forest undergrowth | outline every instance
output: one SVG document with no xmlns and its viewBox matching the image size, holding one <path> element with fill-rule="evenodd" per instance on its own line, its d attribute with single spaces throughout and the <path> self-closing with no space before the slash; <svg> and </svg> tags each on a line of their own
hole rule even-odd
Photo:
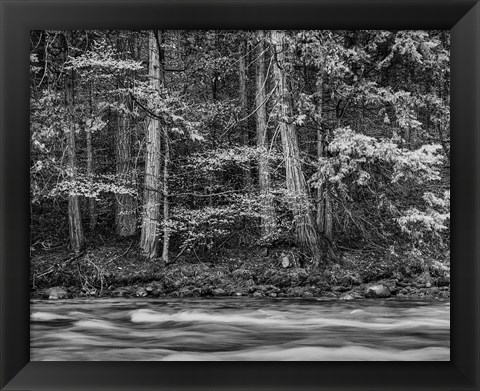
<svg viewBox="0 0 480 391">
<path fill-rule="evenodd" d="M 91 247 L 79 254 L 71 253 L 65 244 L 47 248 L 39 242 L 34 248 L 31 264 L 31 295 L 37 298 L 49 298 L 51 287 L 60 287 L 65 290 L 65 297 L 193 297 L 222 296 L 285 297 L 318 297 L 348 300 L 365 298 L 367 287 L 380 284 L 388 287 L 390 297 L 427 300 L 450 298 L 450 270 L 448 260 L 423 259 L 410 252 L 401 256 L 389 251 L 336 248 L 335 253 L 322 269 L 315 268 L 309 260 L 294 246 L 288 245 L 268 247 L 251 244 L 224 243 L 221 248 L 205 253 L 195 251 L 188 255 L 182 255 L 167 265 L 160 258 L 154 261 L 145 259 L 135 244 L 138 238 L 127 239 L 103 236 L 97 236 Z"/>
</svg>

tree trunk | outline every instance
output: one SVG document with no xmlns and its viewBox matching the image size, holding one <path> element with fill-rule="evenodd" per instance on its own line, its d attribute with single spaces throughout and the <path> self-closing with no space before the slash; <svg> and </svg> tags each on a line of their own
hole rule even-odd
<svg viewBox="0 0 480 391">
<path fill-rule="evenodd" d="M 160 122 L 157 118 L 149 117 L 146 139 L 145 174 L 144 209 L 140 242 L 141 250 L 146 257 L 151 258 L 157 257 L 158 253 L 158 232 L 160 217 L 161 189 L 160 190 L 161 178 L 161 129 Z M 159 90 L 162 84 L 163 78 L 163 72 L 160 59 L 161 53 L 160 49 L 161 35 L 158 31 L 151 31 L 149 38 L 149 74 L 150 84 L 154 89 Z"/>
<path fill-rule="evenodd" d="M 163 244 L 163 252 L 162 256 L 163 260 L 166 264 L 169 262 L 169 248 L 170 234 L 169 223 L 170 223 L 169 216 L 169 191 L 168 187 L 169 173 L 170 145 L 168 135 L 165 129 L 164 140 L 164 167 L 163 190 L 164 213 Z"/>
<path fill-rule="evenodd" d="M 116 175 L 119 181 L 129 184 L 133 181 L 132 174 L 131 160 L 132 158 L 130 129 L 129 128 L 130 123 L 128 114 L 123 114 L 117 116 L 117 129 L 115 142 L 116 146 Z M 115 224 L 117 235 L 124 237 L 134 235 L 136 230 L 136 222 L 135 201 L 134 197 L 128 194 L 116 194 L 116 205 Z M 128 106 L 132 105 L 127 97 L 124 103 Z"/>
<path fill-rule="evenodd" d="M 295 126 L 292 120 L 293 112 L 291 100 L 291 94 L 288 87 L 286 77 L 286 70 L 285 51 L 287 48 L 285 44 L 285 37 L 283 31 L 272 30 L 272 43 L 274 47 L 276 55 L 276 61 L 274 65 L 274 73 L 276 85 L 277 104 L 279 108 L 280 125 L 280 130 L 285 161 L 286 173 L 286 182 L 287 188 L 294 201 L 293 214 L 294 212 L 294 222 L 297 240 L 300 247 L 310 253 L 314 259 L 315 264 L 320 264 L 322 253 L 320 245 L 320 237 L 316 228 L 314 219 L 309 199 L 306 182 L 301 166 L 300 153 Z"/>
<path fill-rule="evenodd" d="M 86 137 L 87 159 L 87 174 L 90 180 L 94 181 L 93 180 L 94 169 L 93 164 L 93 155 L 92 138 L 92 134 L 90 129 L 87 125 L 86 130 Z M 89 209 L 89 216 L 90 230 L 93 231 L 96 226 L 96 205 L 94 197 L 88 197 Z M 89 90 L 90 98 L 90 115 L 93 120 L 92 93 L 92 86 L 90 83 L 90 92 Z"/>
<path fill-rule="evenodd" d="M 267 117 L 266 106 L 266 96 L 265 53 L 264 55 L 265 47 L 264 43 L 265 35 L 263 29 L 257 32 L 258 39 L 256 73 L 256 97 L 255 101 L 256 115 L 257 147 L 263 150 L 260 154 L 259 159 L 259 187 L 262 200 L 262 207 L 261 228 L 262 236 L 268 236 L 273 233 L 275 226 L 275 214 L 273 201 L 271 191 L 270 173 L 268 157 Z"/>
<path fill-rule="evenodd" d="M 317 225 L 319 232 L 331 241 L 332 239 L 332 229 L 333 225 L 331 205 L 329 191 L 326 183 L 322 183 L 318 188 L 317 195 Z M 316 110 L 317 134 L 317 155 L 319 159 L 324 156 L 325 138 L 325 133 L 322 125 L 323 107 L 323 76 L 321 73 L 318 77 L 316 85 L 317 89 Z"/>
<path fill-rule="evenodd" d="M 75 131 L 74 108 L 74 71 L 70 70 L 65 77 L 66 100 L 69 122 L 69 128 L 67 132 L 68 165 L 70 180 L 75 181 L 76 177 L 76 152 Z M 69 238 L 69 242 L 71 250 L 78 254 L 83 249 L 85 242 L 83 231 L 80 207 L 79 196 L 69 194 L 68 199 Z"/>
<path fill-rule="evenodd" d="M 91 181 L 93 179 L 93 160 L 92 141 L 92 137 L 91 133 L 89 129 L 87 129 L 86 134 L 87 161 L 87 174 Z M 89 220 L 90 230 L 94 231 L 96 224 L 96 212 L 95 197 L 88 197 L 89 209 Z"/>
<path fill-rule="evenodd" d="M 246 67 L 247 47 L 247 43 L 245 39 L 242 39 L 240 46 L 239 71 L 239 90 L 240 112 L 240 118 L 244 119 L 247 115 L 248 106 L 247 93 L 247 76 Z M 243 144 L 247 147 L 249 144 L 248 126 L 245 126 L 245 120 L 240 123 L 240 130 L 242 137 Z M 244 170 L 244 184 L 246 188 L 251 188 L 252 184 L 252 180 L 250 167 L 246 167 Z"/>
</svg>

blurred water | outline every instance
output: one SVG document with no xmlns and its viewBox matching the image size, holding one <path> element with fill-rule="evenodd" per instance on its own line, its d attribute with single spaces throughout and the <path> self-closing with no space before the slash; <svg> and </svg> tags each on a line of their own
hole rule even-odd
<svg viewBox="0 0 480 391">
<path fill-rule="evenodd" d="M 448 302 L 420 302 L 389 300 L 367 300 L 348 302 L 333 300 L 308 299 L 190 298 L 186 299 L 161 299 L 149 300 L 105 299 L 48 301 L 34 300 L 31 304 L 31 360 L 103 360 L 107 361 L 136 360 L 152 361 L 157 360 L 291 360 L 362 361 L 366 360 L 417 361 L 448 361 L 450 357 L 450 306 Z"/>
</svg>

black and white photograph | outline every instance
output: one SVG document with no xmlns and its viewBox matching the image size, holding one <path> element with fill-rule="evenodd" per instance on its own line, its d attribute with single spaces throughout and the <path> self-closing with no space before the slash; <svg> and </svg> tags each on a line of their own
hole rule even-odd
<svg viewBox="0 0 480 391">
<path fill-rule="evenodd" d="M 30 30 L 30 361 L 450 361 L 450 30 Z"/>
</svg>

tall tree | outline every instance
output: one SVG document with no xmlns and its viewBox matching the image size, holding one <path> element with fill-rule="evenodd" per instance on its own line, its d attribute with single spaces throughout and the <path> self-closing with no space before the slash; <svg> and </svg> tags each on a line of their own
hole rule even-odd
<svg viewBox="0 0 480 391">
<path fill-rule="evenodd" d="M 268 152 L 267 122 L 266 97 L 265 46 L 265 34 L 262 29 L 257 32 L 258 43 L 257 41 L 256 84 L 255 106 L 256 112 L 257 146 L 261 151 L 259 158 L 258 168 L 259 188 L 262 198 L 261 229 L 263 237 L 272 234 L 275 224 L 274 206 L 271 191 L 271 185 Z"/>
<path fill-rule="evenodd" d="M 118 103 L 127 109 L 118 113 L 116 118 L 117 122 L 117 126 L 115 138 L 116 170 L 116 177 L 120 179 L 123 183 L 129 184 L 134 182 L 132 171 L 132 145 L 131 116 L 129 113 L 133 112 L 133 105 L 134 103 L 129 95 L 119 94 Z M 115 228 L 118 235 L 124 237 L 135 235 L 137 222 L 136 209 L 136 199 L 130 194 L 125 193 L 115 194 Z M 135 45 L 137 40 L 135 34 L 130 34 L 128 42 L 124 42 L 121 36 L 117 39 L 117 47 L 120 52 L 124 52 L 128 44 L 131 48 L 131 56 L 136 57 L 135 52 Z M 126 71 L 126 77 L 130 76 L 129 71 Z"/>
<path fill-rule="evenodd" d="M 123 113 L 117 116 L 117 128 L 115 141 L 116 161 L 116 175 L 122 182 L 129 183 L 133 182 L 132 173 L 132 154 L 130 122 L 130 118 L 127 113 Z M 124 193 L 115 194 L 116 205 L 115 216 L 115 225 L 116 231 L 119 236 L 130 236 L 134 234 L 136 230 L 136 222 L 135 199 L 132 195 Z M 131 98 L 123 96 L 122 99 L 123 103 L 130 111 L 132 107 Z"/>
<path fill-rule="evenodd" d="M 155 258 L 158 254 L 158 234 L 160 218 L 161 188 L 161 139 L 162 131 L 160 122 L 157 116 L 150 115 L 148 119 L 148 123 L 146 139 L 145 174 L 144 205 L 144 210 L 140 242 L 140 246 L 144 255 L 150 258 Z M 150 86 L 159 94 L 164 80 L 164 71 L 162 67 L 161 50 L 161 33 L 157 30 L 149 32 L 149 68 L 148 73 Z"/>
<path fill-rule="evenodd" d="M 311 253 L 316 264 L 320 264 L 322 252 L 320 245 L 320 237 L 315 225 L 315 220 L 310 206 L 308 190 L 300 159 L 300 152 L 295 124 L 293 118 L 292 95 L 287 80 L 287 70 L 286 51 L 289 49 L 285 42 L 285 32 L 277 30 L 272 30 L 271 35 L 272 44 L 275 51 L 276 59 L 274 66 L 274 77 L 276 85 L 277 104 L 279 119 L 279 123 L 285 162 L 287 189 L 293 198 L 293 208 L 296 237 L 299 245 L 303 248 Z"/>
<path fill-rule="evenodd" d="M 65 92 L 69 126 L 66 133 L 68 153 L 68 173 L 72 182 L 75 182 L 77 168 L 76 155 L 75 125 L 74 96 L 74 83 L 75 77 L 73 68 L 65 72 Z M 69 231 L 69 239 L 70 247 L 75 253 L 79 253 L 83 249 L 85 242 L 82 224 L 79 195 L 69 193 L 68 198 L 68 209 Z M 73 32 L 71 31 L 66 34 L 65 39 L 67 43 L 67 54 L 69 42 L 73 42 Z"/>
<path fill-rule="evenodd" d="M 86 137 L 87 166 L 87 174 L 93 181 L 94 169 L 93 155 L 92 136 L 92 132 L 90 126 L 87 125 L 85 129 Z M 89 209 L 89 216 L 90 230 L 94 231 L 96 224 L 97 220 L 96 215 L 96 202 L 94 197 L 88 197 Z M 93 87 L 92 83 L 89 83 L 89 101 L 90 115 L 93 119 L 93 102 L 92 93 Z"/>
<path fill-rule="evenodd" d="M 247 51 L 247 40 L 242 37 L 240 42 L 239 61 L 239 90 L 240 112 L 240 118 L 243 119 L 247 117 L 248 106 L 247 91 L 247 74 L 246 59 L 248 54 Z M 245 125 L 245 120 L 240 122 L 242 136 L 244 145 L 249 145 L 249 131 L 248 126 Z M 247 188 L 250 188 L 252 185 L 252 180 L 250 167 L 246 167 L 244 170 L 244 183 Z"/>
<path fill-rule="evenodd" d="M 162 258 L 165 263 L 169 262 L 170 232 L 170 212 L 169 175 L 170 153 L 170 141 L 168 131 L 168 127 L 164 124 L 163 128 L 164 146 L 164 161 L 163 184 L 163 245 Z M 165 37 L 164 33 L 160 33 L 160 38 L 157 42 L 160 55 L 159 58 L 161 70 L 161 84 L 165 86 L 164 70 L 165 68 L 165 55 L 163 46 Z"/>
<path fill-rule="evenodd" d="M 317 195 L 317 225 L 319 232 L 332 242 L 333 237 L 333 214 L 329 191 L 326 183 L 318 184 Z M 317 129 L 317 156 L 320 161 L 325 155 L 325 130 L 323 124 L 323 69 L 320 69 L 316 82 L 316 107 L 315 118 Z"/>
<path fill-rule="evenodd" d="M 165 263 L 169 263 L 169 254 L 170 234 L 170 230 L 169 226 L 170 222 L 169 197 L 169 188 L 168 184 L 169 180 L 170 147 L 170 142 L 166 127 L 164 127 L 164 166 L 163 189 L 163 215 L 163 247 L 162 258 Z"/>
<path fill-rule="evenodd" d="M 440 167 L 439 156 L 449 154 L 449 38 L 439 31 L 317 31 L 273 32 L 274 52 L 268 31 L 188 31 L 144 34 L 120 31 L 64 33 L 40 30 L 31 34 L 31 140 L 31 180 L 33 224 L 43 229 L 47 218 L 67 217 L 67 199 L 70 219 L 68 234 L 72 249 L 80 249 L 84 240 L 81 221 L 88 225 L 89 204 L 80 197 L 96 200 L 102 211 L 101 227 L 115 220 L 115 230 L 121 237 L 136 233 L 136 174 L 144 175 L 140 243 L 146 256 L 168 258 L 169 252 L 196 250 L 206 252 L 235 243 L 246 244 L 239 238 L 252 238 L 260 230 L 263 236 L 297 241 L 318 259 L 325 254 L 334 223 L 337 248 L 386 248 L 400 235 L 416 236 L 415 247 L 423 246 L 416 226 L 425 225 L 423 244 L 427 242 L 428 224 L 434 221 L 437 232 L 446 232 L 448 196 L 448 161 Z M 150 67 L 135 59 L 145 56 L 150 42 Z M 69 57 L 65 63 L 65 36 L 69 42 Z M 142 136 L 135 131 L 140 123 L 146 125 Z M 105 208 L 115 195 L 116 209 Z M 44 232 L 37 228 L 37 239 L 43 239 Z M 272 88 L 276 94 L 275 104 L 270 98 Z M 276 154 L 283 145 L 284 157 Z M 447 243 L 448 235 L 438 236 Z M 246 167 L 250 167 L 251 185 Z M 273 191 L 285 187 L 285 192 Z"/>
</svg>

